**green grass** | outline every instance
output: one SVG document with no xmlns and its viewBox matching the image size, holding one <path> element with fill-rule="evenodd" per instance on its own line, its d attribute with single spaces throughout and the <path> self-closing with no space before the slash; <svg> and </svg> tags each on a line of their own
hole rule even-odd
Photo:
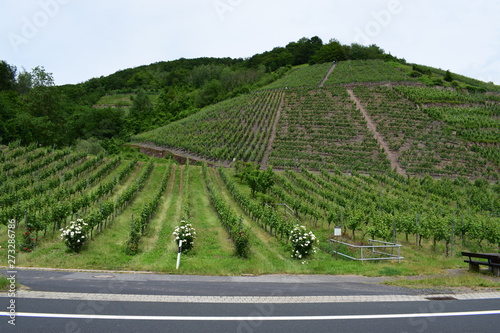
<svg viewBox="0 0 500 333">
<path fill-rule="evenodd" d="M 480 288 L 492 288 L 496 290 L 500 290 L 500 279 L 495 279 L 485 274 L 471 273 L 465 272 L 467 273 L 461 273 L 457 275 L 432 277 L 426 277 L 418 279 L 400 279 L 389 281 L 385 281 L 384 284 L 394 286 L 422 289 L 427 288 L 471 288 L 475 289 Z"/>
<path fill-rule="evenodd" d="M 0 275 L 0 292 L 5 292 L 9 290 L 10 286 L 10 280 L 8 280 L 6 276 Z"/>
<path fill-rule="evenodd" d="M 131 97 L 134 94 L 115 94 L 113 95 L 106 95 L 102 97 L 101 98 L 96 104 L 99 105 L 108 105 L 121 106 L 128 107 L 132 106 L 132 102 Z"/>
<path fill-rule="evenodd" d="M 106 95 L 102 97 L 101 98 L 96 104 L 97 105 L 106 105 L 122 107 L 131 107 L 133 103 L 132 98 L 135 94 L 130 93 L 128 94 L 118 94 Z M 158 101 L 159 94 L 150 94 L 148 95 L 153 105 L 156 105 Z"/>
</svg>

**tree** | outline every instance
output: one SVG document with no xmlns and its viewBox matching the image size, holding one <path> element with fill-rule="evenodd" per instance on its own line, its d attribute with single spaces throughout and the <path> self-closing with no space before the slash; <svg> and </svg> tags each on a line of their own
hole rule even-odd
<svg viewBox="0 0 500 333">
<path fill-rule="evenodd" d="M 68 116 L 68 110 L 62 95 L 57 87 L 54 87 L 54 80 L 52 74 L 47 72 L 43 67 L 39 66 L 34 68 L 30 74 L 33 86 L 26 94 L 22 96 L 22 113 L 30 116 L 34 119 L 29 119 L 23 118 L 19 124 L 25 123 L 27 128 L 31 129 L 31 139 L 25 142 L 38 142 L 43 144 L 50 145 L 55 143 L 64 145 L 69 143 L 66 131 Z"/>
<path fill-rule="evenodd" d="M 38 66 L 33 69 L 31 74 L 32 84 L 34 88 L 41 87 L 50 87 L 55 85 L 53 75 L 52 73 L 47 72 L 43 66 Z"/>
<path fill-rule="evenodd" d="M 310 39 L 305 37 L 296 42 L 292 42 L 287 45 L 286 49 L 291 52 L 294 58 L 292 65 L 297 65 L 304 64 L 308 63 L 311 57 L 323 46 L 323 42 L 319 37 L 315 36 Z"/>
<path fill-rule="evenodd" d="M 181 88 L 173 86 L 162 91 L 158 99 L 158 103 L 155 107 L 154 114 L 159 119 L 156 119 L 158 124 L 166 124 L 169 120 L 174 119 L 183 111 L 188 109 L 193 106 L 194 103 L 191 96 L 186 88 Z"/>
<path fill-rule="evenodd" d="M 444 77 L 444 80 L 448 82 L 452 82 L 454 79 L 450 71 L 448 70 L 447 70 Z"/>
<path fill-rule="evenodd" d="M 205 84 L 198 94 L 195 99 L 195 106 L 201 108 L 203 107 L 219 101 L 223 88 L 221 82 L 218 80 L 213 79 Z"/>
<path fill-rule="evenodd" d="M 269 189 L 274 185 L 275 181 L 275 176 L 274 172 L 270 166 L 265 171 L 259 170 L 258 166 L 254 163 L 250 162 L 242 162 L 238 161 L 236 164 L 236 176 L 240 178 L 244 182 L 250 186 L 252 196 L 255 196 L 256 192 L 260 192 L 266 194 Z"/>
<path fill-rule="evenodd" d="M 316 64 L 337 61 L 341 61 L 346 60 L 345 50 L 338 40 L 332 39 L 329 43 L 322 46 L 311 58 L 309 62 L 311 64 Z"/>
<path fill-rule="evenodd" d="M 16 67 L 10 65 L 4 61 L 0 61 L 0 91 L 9 90 L 14 90 L 15 86 L 16 71 Z"/>
<path fill-rule="evenodd" d="M 29 90 L 33 87 L 32 78 L 32 74 L 28 72 L 23 68 L 23 71 L 18 74 L 17 79 L 17 89 L 18 93 L 23 94 L 23 95 L 29 92 Z"/>
</svg>

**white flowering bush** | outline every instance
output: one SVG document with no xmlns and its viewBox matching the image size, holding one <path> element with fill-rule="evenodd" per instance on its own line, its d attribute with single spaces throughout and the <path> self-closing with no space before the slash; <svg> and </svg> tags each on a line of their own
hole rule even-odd
<svg viewBox="0 0 500 333">
<path fill-rule="evenodd" d="M 177 244 L 178 247 L 181 240 L 183 241 L 182 246 L 182 252 L 186 252 L 190 250 L 194 247 L 194 241 L 196 237 L 196 232 L 192 225 L 183 220 L 182 220 L 180 225 L 176 227 L 173 233 L 174 237 L 175 235 L 175 240 Z"/>
<path fill-rule="evenodd" d="M 65 243 L 69 250 L 76 253 L 79 253 L 81 249 L 88 239 L 87 234 L 87 228 L 88 224 L 82 219 L 77 219 L 77 221 L 71 221 L 69 227 L 60 229 L 61 233 L 61 238 Z"/>
<path fill-rule="evenodd" d="M 292 246 L 292 253 L 291 257 L 297 259 L 303 259 L 317 252 L 313 245 L 317 242 L 316 236 L 311 232 L 307 232 L 306 227 L 297 225 L 293 229 L 290 234 L 290 239 Z"/>
</svg>

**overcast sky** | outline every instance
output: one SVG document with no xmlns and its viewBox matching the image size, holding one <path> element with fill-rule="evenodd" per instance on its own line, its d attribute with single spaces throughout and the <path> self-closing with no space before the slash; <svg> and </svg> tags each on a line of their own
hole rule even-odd
<svg viewBox="0 0 500 333">
<path fill-rule="evenodd" d="M 356 42 L 364 44 L 377 44 L 387 52 L 413 63 L 429 65 L 483 80 L 500 84 L 500 1 L 495 0 L 285 0 L 15 0 L 0 0 L 0 59 L 18 67 L 30 70 L 39 64 L 54 75 L 56 84 L 77 83 L 96 77 L 113 73 L 117 70 L 181 58 L 220 57 L 246 58 L 305 37 L 319 36 L 325 43 L 334 38 L 345 44 Z"/>
</svg>

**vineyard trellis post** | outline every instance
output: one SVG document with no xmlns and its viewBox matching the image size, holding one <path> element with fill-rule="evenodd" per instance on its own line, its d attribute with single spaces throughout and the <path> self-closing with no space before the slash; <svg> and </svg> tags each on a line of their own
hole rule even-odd
<svg viewBox="0 0 500 333">
<path fill-rule="evenodd" d="M 415 221 L 416 229 L 415 227 L 416 232 L 415 233 L 416 241 L 415 243 L 417 247 L 419 244 L 419 230 L 418 232 L 419 224 L 419 216 L 417 212 L 416 214 Z"/>
<path fill-rule="evenodd" d="M 454 248 L 455 236 L 456 220 L 457 216 L 457 212 L 455 210 L 455 215 L 452 222 L 452 230 L 451 241 L 451 245 L 450 256 L 453 257 L 454 253 Z"/>
</svg>

